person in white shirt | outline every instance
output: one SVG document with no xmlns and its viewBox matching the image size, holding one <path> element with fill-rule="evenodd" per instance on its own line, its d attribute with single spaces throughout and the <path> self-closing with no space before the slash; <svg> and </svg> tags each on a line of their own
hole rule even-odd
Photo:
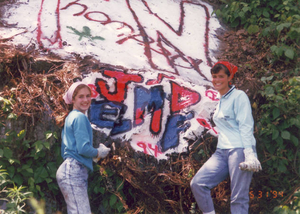
<svg viewBox="0 0 300 214">
<path fill-rule="evenodd" d="M 219 92 L 219 102 L 214 114 L 213 119 L 218 131 L 218 139 L 217 148 L 215 152 L 200 169 L 193 178 L 190 185 L 198 206 L 204 214 L 215 214 L 214 206 L 211 196 L 211 189 L 215 187 L 229 176 L 231 184 L 231 201 L 230 208 L 232 214 L 241 214 L 248 213 L 249 205 L 249 189 L 253 173 L 262 169 L 256 153 L 256 141 L 253 134 L 253 128 L 254 124 L 250 102 L 246 93 L 231 86 L 230 82 L 237 71 L 238 67 L 226 61 L 219 61 L 211 69 L 213 87 Z"/>
</svg>

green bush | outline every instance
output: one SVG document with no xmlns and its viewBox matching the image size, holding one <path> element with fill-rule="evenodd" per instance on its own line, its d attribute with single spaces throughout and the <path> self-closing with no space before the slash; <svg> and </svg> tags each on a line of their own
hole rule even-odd
<svg viewBox="0 0 300 214">
<path fill-rule="evenodd" d="M 6 120 L 15 119 L 17 118 L 16 114 L 12 113 L 12 106 L 14 102 L 12 99 L 8 99 L 1 97 L 0 98 L 0 103 L 1 109 L 0 107 L 2 114 L 3 112 L 3 116 L 0 119 L 0 127 L 2 127 L 6 124 L 5 123 Z"/>
<path fill-rule="evenodd" d="M 288 79 L 275 80 L 273 81 L 274 76 L 266 78 L 263 76 L 262 81 L 266 83 L 264 89 L 261 93 L 265 100 L 264 101 L 260 108 L 261 109 L 258 127 L 259 130 L 260 146 L 265 156 L 263 166 L 265 172 L 269 175 L 271 175 L 268 183 L 269 187 L 283 191 L 289 191 L 293 187 L 299 183 L 300 167 L 299 141 L 300 137 L 299 131 L 300 127 L 300 76 L 292 77 Z"/>
<path fill-rule="evenodd" d="M 281 205 L 274 208 L 273 213 L 276 214 L 299 214 L 300 212 L 300 190 L 298 190 L 294 195 L 293 199 L 289 204 L 285 205 Z"/>
<path fill-rule="evenodd" d="M 240 1 L 230 0 L 222 0 L 223 4 L 220 9 L 215 10 L 214 13 L 226 23 L 235 28 L 242 28 L 247 29 L 248 33 L 252 34 L 260 32 L 262 37 L 268 42 L 270 43 L 270 50 L 274 57 L 273 62 L 280 60 L 292 61 L 296 60 L 299 53 L 299 46 L 298 46 L 300 35 L 300 8 L 299 1 L 295 0 L 244 0 Z"/>
<path fill-rule="evenodd" d="M 23 192 L 27 189 L 26 188 L 22 186 L 18 187 L 10 180 L 7 177 L 8 174 L 5 169 L 1 169 L 0 172 L 0 188 L 1 200 L 7 201 L 6 202 L 6 206 L 5 213 L 8 214 L 13 214 L 26 213 L 25 206 L 26 208 L 26 202 L 31 196 L 32 198 L 32 193 L 30 192 Z M 2 167 L 1 165 L 0 168 Z"/>
<path fill-rule="evenodd" d="M 46 190 L 57 194 L 58 188 L 55 180 L 57 167 L 61 161 L 60 151 L 60 147 L 58 143 L 51 145 L 49 141 L 51 137 L 57 139 L 56 133 L 48 132 L 45 133 L 45 139 L 34 142 L 25 139 L 26 131 L 22 129 L 19 133 L 12 131 L 7 131 L 6 137 L 0 140 L 0 163 L 7 171 L 10 179 L 18 186 L 28 186 L 29 191 L 33 192 L 37 196 L 44 196 Z"/>
<path fill-rule="evenodd" d="M 123 203 L 120 199 L 126 201 L 126 196 L 124 192 L 123 193 L 124 183 L 123 179 L 119 176 L 109 168 L 105 168 L 99 164 L 94 167 L 94 172 L 92 176 L 90 176 L 89 183 L 89 188 L 88 188 L 92 210 L 95 213 L 124 213 L 125 211 Z M 130 187 L 125 191 L 130 193 Z"/>
</svg>

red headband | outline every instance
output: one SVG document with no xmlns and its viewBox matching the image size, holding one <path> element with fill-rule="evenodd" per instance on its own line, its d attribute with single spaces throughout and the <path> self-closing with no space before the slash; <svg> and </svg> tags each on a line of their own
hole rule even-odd
<svg viewBox="0 0 300 214">
<path fill-rule="evenodd" d="M 218 64 L 222 64 L 227 67 L 231 75 L 234 76 L 235 72 L 236 73 L 238 69 L 238 67 L 232 64 L 227 61 L 220 61 L 216 63 L 215 64 L 214 66 Z"/>
</svg>

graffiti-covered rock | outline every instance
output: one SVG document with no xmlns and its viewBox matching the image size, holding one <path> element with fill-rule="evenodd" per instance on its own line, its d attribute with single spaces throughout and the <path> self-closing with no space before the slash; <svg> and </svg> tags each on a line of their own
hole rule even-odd
<svg viewBox="0 0 300 214">
<path fill-rule="evenodd" d="M 197 138 L 203 134 L 205 130 L 211 130 L 211 132 L 216 134 L 216 130 L 212 126 L 209 121 L 216 104 L 216 92 L 208 85 L 196 85 L 188 82 L 175 75 L 168 75 L 164 73 L 131 71 L 130 73 L 120 71 L 104 70 L 101 72 L 93 72 L 83 78 L 83 82 L 87 83 L 92 90 L 92 104 L 88 114 L 89 118 L 94 129 L 98 130 L 105 133 L 113 138 L 121 138 L 131 142 L 131 146 L 136 150 L 154 156 L 159 159 L 167 158 L 166 154 L 176 152 L 180 153 L 186 151 L 188 145 L 187 141 L 191 139 Z"/>
</svg>

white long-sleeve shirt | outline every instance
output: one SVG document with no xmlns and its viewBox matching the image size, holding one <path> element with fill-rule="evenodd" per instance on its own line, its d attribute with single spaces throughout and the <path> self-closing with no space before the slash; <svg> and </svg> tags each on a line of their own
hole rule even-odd
<svg viewBox="0 0 300 214">
<path fill-rule="evenodd" d="M 254 122 L 252 114 L 251 105 L 248 97 L 245 92 L 237 89 L 233 86 L 226 94 L 221 97 L 214 114 L 213 119 L 216 125 L 218 132 L 218 141 L 217 148 L 223 149 L 242 148 L 248 148 L 256 145 L 256 141 L 254 137 L 253 132 Z"/>
</svg>

